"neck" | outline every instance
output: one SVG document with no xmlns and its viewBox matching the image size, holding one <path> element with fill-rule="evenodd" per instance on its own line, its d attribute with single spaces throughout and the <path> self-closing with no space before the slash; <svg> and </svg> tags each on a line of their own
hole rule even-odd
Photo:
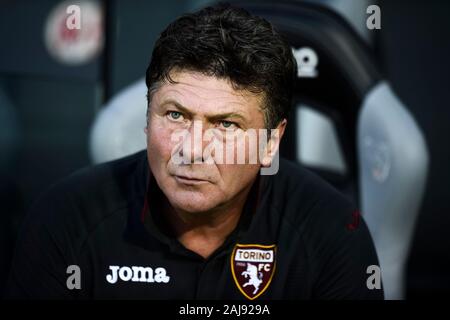
<svg viewBox="0 0 450 320">
<path fill-rule="evenodd" d="M 204 258 L 208 257 L 223 244 L 227 237 L 236 227 L 240 218 L 248 195 L 251 187 L 238 195 L 237 199 L 228 202 L 234 204 L 231 206 L 225 206 L 206 212 L 197 213 L 187 212 L 173 208 L 168 201 L 165 201 L 165 216 L 168 217 L 168 221 L 180 243 L 188 249 L 198 254 Z"/>
</svg>

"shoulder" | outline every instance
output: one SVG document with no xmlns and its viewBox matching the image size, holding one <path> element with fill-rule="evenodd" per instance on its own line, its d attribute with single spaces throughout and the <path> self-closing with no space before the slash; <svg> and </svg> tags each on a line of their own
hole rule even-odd
<svg viewBox="0 0 450 320">
<path fill-rule="evenodd" d="M 367 289 L 366 284 L 367 275 L 366 270 L 368 266 L 379 265 L 374 245 L 368 229 L 355 204 L 329 184 L 311 172 L 291 162 L 284 161 L 280 166 L 279 175 L 274 181 L 274 187 L 284 191 L 278 198 L 279 213 L 291 228 L 300 235 L 302 246 L 306 251 L 308 258 L 314 297 L 325 298 L 380 299 L 383 295 L 382 290 L 371 291 Z"/>
<path fill-rule="evenodd" d="M 32 206 L 22 226 L 16 243 L 10 276 L 8 282 L 7 295 L 12 298 L 35 297 L 58 298 L 70 298 L 78 295 L 65 287 L 67 266 L 73 264 L 80 265 L 85 262 L 82 256 L 82 250 L 86 242 L 93 233 L 98 231 L 100 235 L 105 237 L 107 244 L 111 239 L 111 230 L 116 230 L 123 227 L 127 210 L 120 210 L 128 205 L 128 201 L 133 198 L 136 177 L 139 172 L 139 163 L 146 162 L 145 153 L 141 153 L 129 157 L 84 169 L 78 171 L 54 185 L 44 192 Z"/>
<path fill-rule="evenodd" d="M 335 220 L 348 217 L 348 213 L 352 213 L 356 208 L 352 201 L 319 176 L 296 163 L 284 159 L 280 159 L 280 165 L 278 173 L 272 177 L 272 192 L 275 193 L 276 204 L 282 212 L 284 218 L 291 220 L 298 226 L 310 219 L 316 220 L 327 219 Z"/>
<path fill-rule="evenodd" d="M 273 192 L 277 193 L 277 205 L 282 218 L 287 220 L 295 228 L 302 234 L 305 241 L 314 240 L 312 241 L 326 240 L 335 241 L 335 238 L 352 230 L 352 223 L 354 223 L 355 215 L 359 215 L 357 207 L 352 201 L 319 176 L 295 163 L 281 159 L 279 173 L 273 178 Z"/>
<path fill-rule="evenodd" d="M 146 157 L 145 150 L 132 155 L 115 160 L 83 168 L 76 171 L 67 177 L 51 186 L 48 191 L 50 193 L 56 192 L 69 193 L 80 195 L 86 194 L 86 196 L 91 195 L 91 191 L 100 192 L 107 192 L 116 187 L 119 182 L 127 182 L 134 177 L 133 176 L 139 168 L 139 166 Z"/>
<path fill-rule="evenodd" d="M 24 224 L 25 228 L 32 228 L 50 233 L 56 237 L 59 235 L 63 237 L 74 235 L 80 238 L 99 223 L 124 208 L 140 195 L 137 187 L 139 183 L 136 181 L 139 167 L 145 159 L 145 151 L 117 160 L 81 169 L 53 185 L 41 194 L 31 206 Z"/>
</svg>

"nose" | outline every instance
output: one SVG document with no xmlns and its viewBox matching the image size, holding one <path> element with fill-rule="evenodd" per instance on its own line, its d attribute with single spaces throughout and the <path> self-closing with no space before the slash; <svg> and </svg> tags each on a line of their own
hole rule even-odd
<svg viewBox="0 0 450 320">
<path fill-rule="evenodd" d="M 203 126 L 201 121 L 196 120 L 192 122 L 187 134 L 184 139 L 181 150 L 181 155 L 183 158 L 183 164 L 203 163 Z"/>
</svg>

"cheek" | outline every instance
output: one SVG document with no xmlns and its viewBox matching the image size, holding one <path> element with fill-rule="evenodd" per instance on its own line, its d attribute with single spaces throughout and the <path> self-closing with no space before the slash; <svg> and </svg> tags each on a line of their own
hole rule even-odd
<svg viewBox="0 0 450 320">
<path fill-rule="evenodd" d="M 235 164 L 229 165 L 223 164 L 225 165 L 217 165 L 222 179 L 221 184 L 221 189 L 225 191 L 225 193 L 230 194 L 234 194 L 240 191 L 249 185 L 255 178 L 259 173 L 260 165 L 242 164 Z"/>
<path fill-rule="evenodd" d="M 228 163 L 232 163 L 227 159 L 231 159 L 235 164 L 260 164 L 259 158 L 261 153 L 264 149 L 264 145 L 261 144 L 261 141 L 265 141 L 260 134 L 258 130 L 252 129 L 244 133 L 240 132 L 233 140 L 233 138 L 225 139 L 223 150 L 228 155 L 224 158 Z"/>
<path fill-rule="evenodd" d="M 170 158 L 173 144 L 171 140 L 171 136 L 172 130 L 163 125 L 162 121 L 151 121 L 148 127 L 147 140 L 149 159 L 154 160 L 167 162 Z"/>
</svg>

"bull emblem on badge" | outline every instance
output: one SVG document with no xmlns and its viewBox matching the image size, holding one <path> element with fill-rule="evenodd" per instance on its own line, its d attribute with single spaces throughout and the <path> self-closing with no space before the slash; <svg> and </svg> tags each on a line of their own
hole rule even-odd
<svg viewBox="0 0 450 320">
<path fill-rule="evenodd" d="M 250 279 L 242 286 L 245 287 L 249 285 L 250 285 L 254 286 L 255 290 L 254 288 L 253 294 L 256 294 L 259 289 L 260 284 L 264 281 L 262 281 L 263 276 L 262 272 L 258 272 L 257 268 L 256 266 L 249 263 L 247 265 L 247 270 L 242 272 L 241 275 L 242 275 L 246 278 L 250 277 Z"/>
</svg>

